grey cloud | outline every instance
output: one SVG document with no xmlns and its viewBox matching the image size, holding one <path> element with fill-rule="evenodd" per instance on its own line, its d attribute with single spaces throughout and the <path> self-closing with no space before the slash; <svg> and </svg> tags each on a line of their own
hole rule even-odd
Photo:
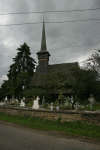
<svg viewBox="0 0 100 150">
<path fill-rule="evenodd" d="M 100 47 L 99 41 L 100 37 L 100 21 L 89 21 L 85 22 L 80 22 L 56 24 L 47 24 L 45 23 L 46 34 L 47 48 L 51 55 L 50 60 L 50 64 L 60 63 L 64 63 L 76 61 L 80 61 L 84 59 L 89 55 L 94 52 L 93 50 Z M 2 64 L 0 67 L 1 71 L 0 78 L 2 78 L 8 72 L 9 68 L 9 66 L 13 63 L 11 58 L 15 57 L 17 52 L 16 49 L 25 42 L 28 44 L 31 50 L 32 57 L 37 61 L 37 57 L 36 52 L 40 50 L 41 44 L 42 28 L 42 24 L 37 24 L 35 25 L 30 25 L 2 27 L 0 29 L 1 33 L 0 38 L 1 45 L 0 43 L 0 50 L 1 48 L 0 54 L 3 59 L 0 59 L 0 64 Z M 9 0 L 9 4 L 8 1 L 4 1 L 0 2 L 0 3 L 3 8 L 4 9 L 0 9 L 0 13 L 11 12 L 24 12 L 37 11 L 64 10 L 83 9 L 94 8 L 99 7 L 100 3 L 100 1 L 98 0 L 84 0 L 84 2 L 83 2 L 79 0 L 72 0 L 68 1 L 64 0 L 36 0 L 30 1 L 32 0 L 15 1 Z M 2 23 L 9 24 L 15 23 L 15 24 L 19 23 L 32 22 L 42 22 L 44 18 L 45 22 L 59 21 L 76 20 L 83 19 L 100 18 L 100 11 L 94 11 L 75 12 L 67 13 L 49 13 L 41 14 L 43 13 L 38 14 L 16 15 L 6 15 L 2 17 L 0 15 L 0 21 L 3 20 L 0 24 Z M 92 43 L 97 43 L 95 44 L 90 44 Z"/>
<path fill-rule="evenodd" d="M 94 0 L 94 2 L 92 6 L 94 8 L 99 8 L 100 6 L 100 0 Z"/>
<path fill-rule="evenodd" d="M 35 0 L 36 4 L 37 10 L 42 11 L 47 11 L 53 9 L 51 10 L 55 9 L 55 6 L 53 1 L 51 0 L 37 0 L 39 1 Z"/>
</svg>

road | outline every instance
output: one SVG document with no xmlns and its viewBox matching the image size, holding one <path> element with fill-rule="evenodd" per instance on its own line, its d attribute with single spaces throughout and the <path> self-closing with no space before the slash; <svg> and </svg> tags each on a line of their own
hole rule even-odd
<svg viewBox="0 0 100 150">
<path fill-rule="evenodd" d="M 54 136 L 49 134 L 48 132 L 36 130 L 35 129 L 31 129 L 18 125 L 12 123 L 8 123 L 6 122 L 0 121 L 0 150 L 100 150 L 100 145 L 90 144 L 92 143 L 83 142 L 79 140 L 75 139 L 71 139 L 65 138 L 61 136 Z"/>
</svg>

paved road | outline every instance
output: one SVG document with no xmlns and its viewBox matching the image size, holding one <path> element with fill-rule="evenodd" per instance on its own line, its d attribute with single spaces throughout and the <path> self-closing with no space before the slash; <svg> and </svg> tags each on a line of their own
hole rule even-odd
<svg viewBox="0 0 100 150">
<path fill-rule="evenodd" d="M 82 142 L 78 140 L 74 139 L 68 139 L 66 138 L 53 136 L 48 134 L 48 135 L 42 133 L 43 131 L 42 132 L 37 130 L 31 129 L 26 128 L 21 126 L 10 123 L 6 123 L 2 121 L 0 121 L 0 150 L 100 150 L 100 145 L 95 145 L 90 143 Z"/>
</svg>

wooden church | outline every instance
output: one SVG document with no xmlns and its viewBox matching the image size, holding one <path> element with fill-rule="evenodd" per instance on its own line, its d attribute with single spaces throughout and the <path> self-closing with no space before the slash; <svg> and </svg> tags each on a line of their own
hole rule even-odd
<svg viewBox="0 0 100 150">
<path fill-rule="evenodd" d="M 73 67 L 78 67 L 78 62 L 70 63 L 55 64 L 51 65 L 49 63 L 49 57 L 51 56 L 49 52 L 47 50 L 46 42 L 45 29 L 45 25 L 43 21 L 42 37 L 41 42 L 41 48 L 39 52 L 37 52 L 38 60 L 38 65 L 36 69 L 36 71 L 31 81 L 30 86 L 33 87 L 42 87 L 44 82 L 45 82 L 45 76 L 48 75 L 52 74 L 53 73 L 61 72 L 65 73 L 63 72 L 67 73 L 67 75 L 71 78 L 73 78 L 71 74 L 70 68 L 71 69 Z M 66 91 L 68 92 L 66 93 L 71 93 L 71 89 Z"/>
</svg>

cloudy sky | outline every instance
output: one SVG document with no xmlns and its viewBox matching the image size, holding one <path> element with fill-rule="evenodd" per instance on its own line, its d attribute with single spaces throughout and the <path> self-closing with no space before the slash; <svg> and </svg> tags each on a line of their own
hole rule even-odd
<svg viewBox="0 0 100 150">
<path fill-rule="evenodd" d="M 37 61 L 37 57 L 36 52 L 40 51 L 41 42 L 42 26 L 43 18 L 45 22 L 47 49 L 51 55 L 49 64 L 55 64 L 73 62 L 78 61 L 79 63 L 96 51 L 94 50 L 100 48 L 100 0 L 43 0 L 0 0 L 0 84 L 3 83 L 3 80 L 7 79 L 6 74 L 8 73 L 9 67 L 13 62 L 12 59 L 16 56 L 17 52 L 17 48 L 25 42 L 27 43 L 30 48 L 31 52 L 33 58 Z"/>
</svg>

